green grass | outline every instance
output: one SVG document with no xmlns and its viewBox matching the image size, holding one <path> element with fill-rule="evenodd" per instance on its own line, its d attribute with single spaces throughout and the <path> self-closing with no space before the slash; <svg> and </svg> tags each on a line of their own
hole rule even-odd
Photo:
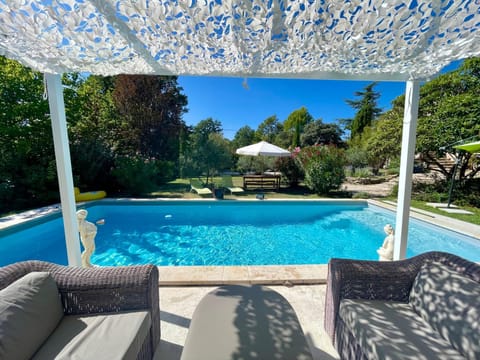
<svg viewBox="0 0 480 360">
<path fill-rule="evenodd" d="M 452 214 L 433 207 L 427 205 L 426 202 L 415 200 L 411 200 L 411 207 L 412 207 L 428 211 L 434 213 L 464 221 L 468 222 L 473 224 L 480 225 L 480 209 L 472 207 L 465 206 L 461 206 L 462 209 L 469 211 L 473 213 L 472 215 L 460 214 Z"/>
<path fill-rule="evenodd" d="M 454 214 L 446 212 L 428 205 L 426 201 L 414 200 L 413 198 L 411 201 L 411 207 L 427 211 L 432 213 L 437 214 L 456 219 L 471 223 L 473 224 L 480 225 L 480 209 L 478 208 L 467 206 L 458 206 L 462 209 L 469 211 L 473 213 L 472 215 L 460 214 Z M 384 200 L 388 200 L 396 202 L 398 198 L 389 196 L 389 197 L 382 199 Z"/>
<path fill-rule="evenodd" d="M 322 197 L 311 193 L 308 188 L 303 186 L 291 187 L 286 187 L 282 186 L 279 191 L 254 189 L 256 190 L 246 190 L 244 193 L 235 195 L 225 194 L 225 199 L 255 199 L 258 193 L 264 193 L 266 199 L 270 198 L 299 199 L 317 199 Z M 146 195 L 146 197 L 178 198 L 189 199 L 199 198 L 200 196 L 195 193 L 190 192 L 190 186 L 189 179 L 177 179 L 162 186 L 155 191 Z M 241 187 L 243 186 L 243 180 L 241 176 L 232 176 L 233 185 Z M 218 185 L 221 183 L 221 177 L 215 177 L 208 182 Z M 200 179 L 205 182 L 205 177 Z"/>
<path fill-rule="evenodd" d="M 193 198 L 194 196 L 190 192 L 190 186 L 189 179 L 177 179 L 161 186 L 157 191 L 147 194 L 148 197 L 177 198 Z"/>
</svg>

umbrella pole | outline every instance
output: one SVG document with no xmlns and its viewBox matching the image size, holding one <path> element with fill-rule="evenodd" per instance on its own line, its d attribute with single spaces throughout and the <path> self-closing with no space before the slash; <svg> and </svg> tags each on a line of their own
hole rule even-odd
<svg viewBox="0 0 480 360">
<path fill-rule="evenodd" d="M 454 187 L 454 186 L 458 164 L 461 163 L 463 155 L 463 152 L 460 152 L 458 158 L 457 158 L 455 163 L 452 177 L 449 190 L 447 205 L 447 208 L 450 208 L 451 203 L 451 199 Z"/>
</svg>

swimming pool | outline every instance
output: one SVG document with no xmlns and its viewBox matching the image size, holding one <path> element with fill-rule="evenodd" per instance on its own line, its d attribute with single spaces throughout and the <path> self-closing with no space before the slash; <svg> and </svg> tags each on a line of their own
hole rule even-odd
<svg viewBox="0 0 480 360">
<path fill-rule="evenodd" d="M 386 223 L 395 224 L 395 213 L 361 201 L 160 201 L 154 202 L 118 203 L 100 202 L 88 207 L 88 220 L 94 222 L 99 219 L 105 219 L 105 225 L 98 227 L 95 252 L 91 262 L 97 265 L 124 265 L 152 263 L 158 265 L 225 265 L 318 264 L 327 263 L 331 257 L 337 257 L 378 260 L 376 251 L 386 236 L 382 229 Z M 0 237 L 0 265 L 27 259 L 37 259 L 67 264 L 62 218 L 58 218 Z M 480 241 L 412 219 L 410 225 L 407 257 L 427 251 L 436 250 L 450 252 L 474 261 L 480 261 Z"/>
</svg>

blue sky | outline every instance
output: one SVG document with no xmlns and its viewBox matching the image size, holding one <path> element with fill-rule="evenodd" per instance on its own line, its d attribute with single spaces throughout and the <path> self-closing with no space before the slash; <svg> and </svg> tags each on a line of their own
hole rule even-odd
<svg viewBox="0 0 480 360">
<path fill-rule="evenodd" d="M 188 125 L 195 125 L 200 121 L 209 117 L 221 121 L 225 137 L 232 139 L 239 128 L 248 125 L 255 130 L 261 122 L 271 115 L 277 115 L 278 119 L 283 122 L 291 112 L 305 106 L 315 119 L 321 118 L 325 122 L 334 122 L 340 118 L 351 118 L 354 114 L 354 110 L 346 104 L 345 99 L 357 99 L 354 95 L 355 91 L 360 91 L 371 82 L 367 81 L 270 79 L 250 78 L 246 79 L 248 86 L 242 86 L 245 80 L 241 78 L 203 77 L 189 77 L 181 76 L 178 81 L 188 99 L 188 113 L 184 114 L 184 119 Z M 392 100 L 405 92 L 405 82 L 379 82 L 375 88 L 381 95 L 378 101 L 378 106 L 384 110 L 390 109 Z M 458 62 L 445 68 L 445 70 L 451 70 L 458 67 Z"/>
</svg>

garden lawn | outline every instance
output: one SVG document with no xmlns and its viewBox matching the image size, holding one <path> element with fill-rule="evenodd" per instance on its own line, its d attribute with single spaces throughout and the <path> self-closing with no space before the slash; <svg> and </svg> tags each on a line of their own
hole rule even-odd
<svg viewBox="0 0 480 360">
<path fill-rule="evenodd" d="M 473 215 L 448 213 L 439 209 L 429 206 L 423 201 L 414 200 L 412 199 L 411 203 L 411 207 L 412 207 L 428 211 L 434 213 L 453 218 L 460 220 L 478 225 L 480 225 L 480 209 L 473 207 L 465 206 L 461 206 L 462 209 L 469 211 L 473 213 Z"/>
<path fill-rule="evenodd" d="M 279 191 L 275 191 L 267 190 L 263 191 L 259 189 L 246 191 L 242 194 L 232 195 L 228 193 L 228 191 L 225 192 L 225 199 L 255 199 L 257 194 L 261 193 L 265 194 L 265 198 L 288 199 L 318 199 L 322 197 L 311 193 L 308 188 L 303 186 L 291 187 L 284 187 L 283 185 Z M 191 199 L 200 198 L 200 196 L 190 191 L 190 184 L 189 179 L 177 179 L 159 187 L 157 191 L 147 194 L 146 197 L 178 198 Z M 234 186 L 243 187 L 243 180 L 241 176 L 233 176 L 232 179 Z M 221 183 L 221 177 L 213 177 L 213 184 L 218 185 Z M 205 199 L 213 196 L 204 196 Z M 204 183 L 205 179 L 200 178 Z"/>
</svg>

